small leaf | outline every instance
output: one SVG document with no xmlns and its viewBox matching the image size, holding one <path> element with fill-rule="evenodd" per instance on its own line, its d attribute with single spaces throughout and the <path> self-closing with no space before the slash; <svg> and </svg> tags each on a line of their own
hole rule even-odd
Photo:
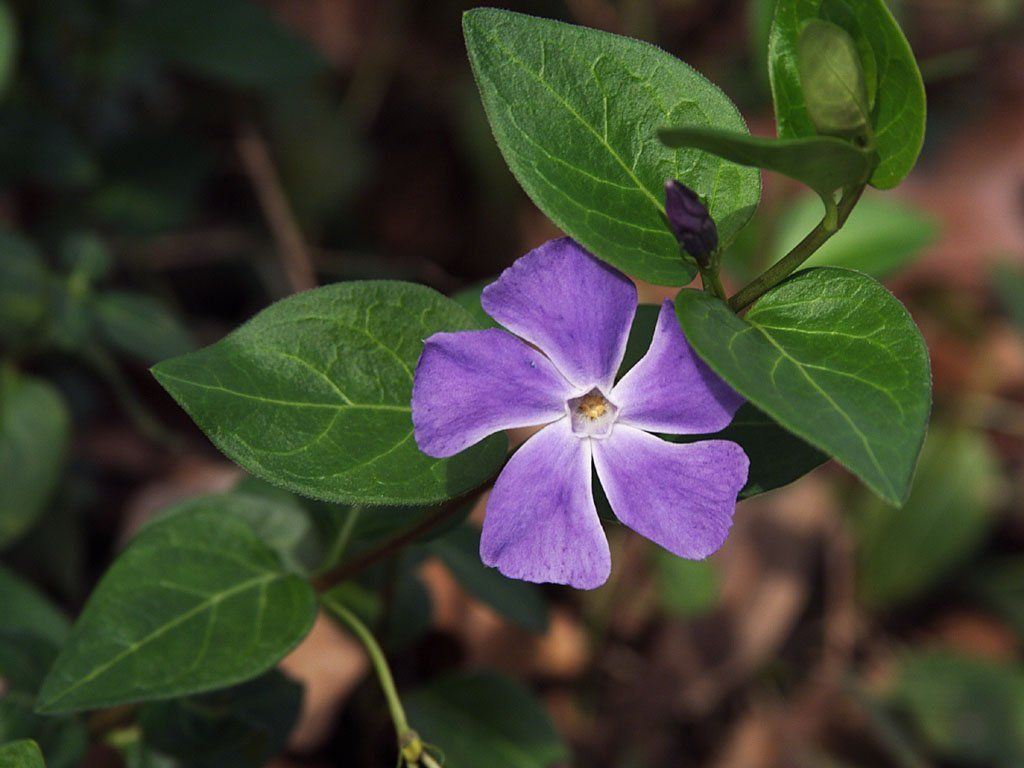
<svg viewBox="0 0 1024 768">
<path fill-rule="evenodd" d="M 775 171 L 806 184 L 824 199 L 831 199 L 832 193 L 841 188 L 863 182 L 870 172 L 872 160 L 871 154 L 839 138 L 819 136 L 797 139 L 779 140 L 693 127 L 661 129 L 658 134 L 662 142 L 671 147 L 692 147 L 703 150 L 740 164 Z"/>
<path fill-rule="evenodd" d="M 187 353 L 195 347 L 190 335 L 175 313 L 161 301 L 145 294 L 123 291 L 109 291 L 99 294 L 95 299 L 94 310 L 98 329 L 108 342 L 116 348 L 145 362 L 150 363 Z"/>
<path fill-rule="evenodd" d="M 861 273 L 833 268 L 817 268 L 799 272 L 764 295 L 743 318 L 734 315 L 726 303 L 698 291 L 683 290 L 676 301 L 676 312 L 688 340 L 697 352 L 727 383 L 789 431 L 840 461 L 885 500 L 898 504 L 905 501 L 926 428 L 931 404 L 931 383 L 927 351 L 919 332 L 904 307 L 878 283 Z"/>
<path fill-rule="evenodd" d="M 429 551 L 440 558 L 460 584 L 474 596 L 514 623 L 530 632 L 539 634 L 545 632 L 548 626 L 548 615 L 547 606 L 538 586 L 504 577 L 496 570 L 487 567 L 480 561 L 480 530 L 470 525 L 463 525 L 440 538 L 434 540 L 427 545 Z"/>
<path fill-rule="evenodd" d="M 469 312 L 478 327 L 483 328 L 496 328 L 501 326 L 482 309 L 481 300 L 482 290 L 498 278 L 492 278 L 463 289 L 452 295 L 451 299 Z"/>
<path fill-rule="evenodd" d="M 681 259 L 679 247 L 664 218 L 663 184 L 668 177 L 680 180 L 707 201 L 723 242 L 727 244 L 752 215 L 761 194 L 758 173 L 691 150 L 670 150 L 658 144 L 654 133 L 660 125 L 685 123 L 739 132 L 747 131 L 738 110 L 719 89 L 682 62 L 651 45 L 602 32 L 486 7 L 465 13 L 463 27 L 471 64 L 495 138 L 512 172 L 539 208 L 567 233 L 600 258 L 634 276 L 662 285 L 685 285 L 697 271 L 692 261 Z"/>
<path fill-rule="evenodd" d="M 141 711 L 139 721 L 146 745 L 165 755 L 176 757 L 191 768 L 259 768 L 284 750 L 289 736 L 298 719 L 303 697 L 303 687 L 275 669 L 247 683 L 226 690 L 200 696 L 148 704 Z"/>
<path fill-rule="evenodd" d="M 0 746 L 0 768 L 45 768 L 45 763 L 39 747 L 33 740 L 22 740 Z"/>
<path fill-rule="evenodd" d="M 413 438 L 410 403 L 413 373 L 425 339 L 436 332 L 474 329 L 474 321 L 459 305 L 427 288 L 399 282 L 371 281 L 330 285 L 277 302 L 212 347 L 158 364 L 152 373 L 221 450 L 253 474 L 298 493 L 330 501 L 381 504 L 423 504 L 455 496 L 481 483 L 502 464 L 508 440 L 498 434 L 448 460 L 431 459 L 419 451 Z"/>
<path fill-rule="evenodd" d="M 108 276 L 113 267 L 112 258 L 104 242 L 96 235 L 86 232 L 81 232 L 69 236 L 61 243 L 60 254 L 60 263 L 65 270 L 70 273 L 77 273 L 85 282 L 90 283 L 104 279 Z"/>
<path fill-rule="evenodd" d="M 325 62 L 312 46 L 278 22 L 269 10 L 250 0 L 220 0 L 212 4 L 197 0 L 152 0 L 139 6 L 130 28 L 142 45 L 187 71 L 234 87 L 279 90 L 303 84 L 325 70 Z"/>
<path fill-rule="evenodd" d="M 870 184 L 883 189 L 894 187 L 907 175 L 914 165 L 923 143 L 925 124 L 925 94 L 920 74 L 911 49 L 884 0 L 778 0 L 769 39 L 769 69 L 779 138 L 788 139 L 814 136 L 817 132 L 808 112 L 800 80 L 797 49 L 801 29 L 808 20 L 820 18 L 842 27 L 857 44 L 869 102 L 873 102 L 872 127 L 879 161 L 871 175 Z"/>
<path fill-rule="evenodd" d="M 715 561 L 711 560 L 697 561 L 682 559 L 661 548 L 655 548 L 653 552 L 659 589 L 658 593 L 662 607 L 671 615 L 686 617 L 695 617 L 705 614 L 715 606 L 718 600 L 721 580 Z"/>
<path fill-rule="evenodd" d="M 865 604 L 876 609 L 888 609 L 925 593 L 977 550 L 992 524 L 993 505 L 999 480 L 998 464 L 985 438 L 977 433 L 933 425 L 926 442 L 911 493 L 902 509 L 898 510 L 874 499 L 867 499 L 855 519 L 859 550 L 859 593 Z"/>
<path fill-rule="evenodd" d="M 808 19 L 802 26 L 797 45 L 798 68 L 803 94 L 810 119 L 820 134 L 852 137 L 864 135 L 869 123 L 868 100 L 863 71 L 856 44 L 852 38 L 841 26 L 819 19 Z"/>
<path fill-rule="evenodd" d="M 557 733 L 541 704 L 518 683 L 490 672 L 452 675 L 437 679 L 410 694 L 404 701 L 410 724 L 427 744 L 436 745 L 445 757 L 444 768 L 545 768 L 569 758 L 569 751 Z"/>
<path fill-rule="evenodd" d="M 275 554 L 258 537 L 248 522 L 214 509 L 201 509 L 172 515 L 145 528 L 122 553 L 97 586 L 41 690 L 38 711 L 50 713 L 109 707 L 132 702 L 165 699 L 227 687 L 258 676 L 275 664 L 308 633 L 316 614 L 316 598 L 308 582 L 284 569 Z"/>
<path fill-rule="evenodd" d="M 844 226 L 819 248 L 806 263 L 807 266 L 833 266 L 859 270 L 877 278 L 888 276 L 913 262 L 939 236 L 939 223 L 931 214 L 910 205 L 874 194 L 864 196 L 852 211 Z M 771 262 L 779 260 L 821 220 L 821 204 L 811 196 L 805 196 L 781 215 L 771 251 Z"/>
<path fill-rule="evenodd" d="M 0 596 L 2 596 L 3 610 L 0 614 L 0 631 L 11 631 L 28 632 L 44 639 L 58 647 L 65 641 L 70 627 L 70 622 L 47 598 L 32 585 L 7 569 L 0 567 Z"/>
<path fill-rule="evenodd" d="M 12 369 L 0 369 L 0 490 L 0 550 L 23 535 L 43 514 L 60 478 L 70 437 L 70 415 L 59 393 L 45 381 L 18 374 Z"/>
<path fill-rule="evenodd" d="M 1001 766 L 1020 765 L 1024 760 L 1024 671 L 1019 664 L 1002 663 L 937 649 L 905 656 L 891 697 L 893 706 L 909 715 L 917 730 L 935 754 L 958 764 Z"/>
</svg>

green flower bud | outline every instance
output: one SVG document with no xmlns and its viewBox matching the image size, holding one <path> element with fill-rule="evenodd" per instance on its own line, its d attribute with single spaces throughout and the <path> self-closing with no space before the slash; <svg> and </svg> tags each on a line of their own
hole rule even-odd
<svg viewBox="0 0 1024 768">
<path fill-rule="evenodd" d="M 797 62 L 803 95 L 811 121 L 821 134 L 851 137 L 867 135 L 870 131 L 868 99 L 863 70 L 856 43 L 848 32 L 837 25 L 822 19 L 810 19 L 803 25 L 797 45 Z"/>
</svg>

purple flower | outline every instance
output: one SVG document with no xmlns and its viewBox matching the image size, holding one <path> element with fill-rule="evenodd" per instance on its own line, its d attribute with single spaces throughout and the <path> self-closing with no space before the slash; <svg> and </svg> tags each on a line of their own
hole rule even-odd
<svg viewBox="0 0 1024 768">
<path fill-rule="evenodd" d="M 412 406 L 415 440 L 424 454 L 447 458 L 500 430 L 544 424 L 508 461 L 490 494 L 481 542 L 481 559 L 507 576 L 529 581 L 561 583 L 585 589 L 601 586 L 610 574 L 610 552 L 592 497 L 592 463 L 617 517 L 627 526 L 681 557 L 700 560 L 717 550 L 727 537 L 738 493 L 747 479 L 748 459 L 738 444 L 720 439 L 687 444 L 670 443 L 650 433 L 709 434 L 727 427 L 742 400 L 693 353 L 676 320 L 671 301 L 663 302 L 649 352 L 615 384 L 637 303 L 636 287 L 625 276 L 591 256 L 570 238 L 551 241 L 523 256 L 482 292 L 483 309 L 510 332 L 500 329 L 436 334 L 427 339 L 415 373 Z"/>
</svg>

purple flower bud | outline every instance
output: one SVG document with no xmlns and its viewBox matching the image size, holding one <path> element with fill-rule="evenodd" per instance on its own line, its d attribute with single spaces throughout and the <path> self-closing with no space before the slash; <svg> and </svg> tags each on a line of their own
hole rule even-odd
<svg viewBox="0 0 1024 768">
<path fill-rule="evenodd" d="M 709 266 L 708 256 L 718 247 L 717 228 L 706 207 L 695 192 L 677 180 L 669 179 L 665 181 L 665 210 L 669 225 L 683 249 L 703 266 Z"/>
</svg>

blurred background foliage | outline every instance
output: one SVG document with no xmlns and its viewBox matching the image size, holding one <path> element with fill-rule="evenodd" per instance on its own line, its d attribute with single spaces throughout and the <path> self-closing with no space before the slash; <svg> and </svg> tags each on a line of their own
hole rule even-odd
<svg viewBox="0 0 1024 768">
<path fill-rule="evenodd" d="M 150 380 L 147 365 L 214 340 L 271 301 L 314 284 L 369 277 L 404 278 L 467 297 L 521 253 L 557 233 L 516 186 L 491 139 L 464 55 L 458 15 L 470 4 L 443 0 L 0 0 L 0 741 L 36 737 L 52 766 L 279 766 L 380 765 L 393 758 L 382 703 L 359 647 L 327 621 L 274 673 L 226 692 L 86 717 L 35 718 L 31 698 L 86 595 L 132 531 L 166 507 L 201 494 L 228 493 L 219 503 L 272 525 L 283 556 L 300 561 L 325 540 L 343 540 L 348 558 L 406 526 L 411 513 L 318 505 L 239 476 Z M 921 62 L 930 101 L 927 144 L 919 168 L 895 196 L 868 196 L 843 230 L 814 259 L 884 277 L 922 326 L 932 353 L 936 399 L 933 423 L 911 497 L 902 511 L 885 506 L 830 463 L 792 486 L 740 505 L 734 534 L 721 554 L 702 564 L 680 561 L 612 525 L 615 570 L 608 586 L 588 594 L 507 581 L 478 563 L 478 507 L 449 529 L 345 585 L 337 597 L 375 626 L 387 647 L 414 726 L 458 766 L 899 766 L 1020 766 L 1024 762 L 1024 17 L 1020 0 L 891 0 Z M 756 134 L 772 130 L 764 53 L 771 0 L 536 0 L 507 7 L 650 39 L 700 69 L 738 102 Z M 725 260 L 733 289 L 778 257 L 815 222 L 818 203 L 770 176 L 761 208 Z M 641 285 L 644 302 L 666 297 L 664 290 Z"/>
</svg>

